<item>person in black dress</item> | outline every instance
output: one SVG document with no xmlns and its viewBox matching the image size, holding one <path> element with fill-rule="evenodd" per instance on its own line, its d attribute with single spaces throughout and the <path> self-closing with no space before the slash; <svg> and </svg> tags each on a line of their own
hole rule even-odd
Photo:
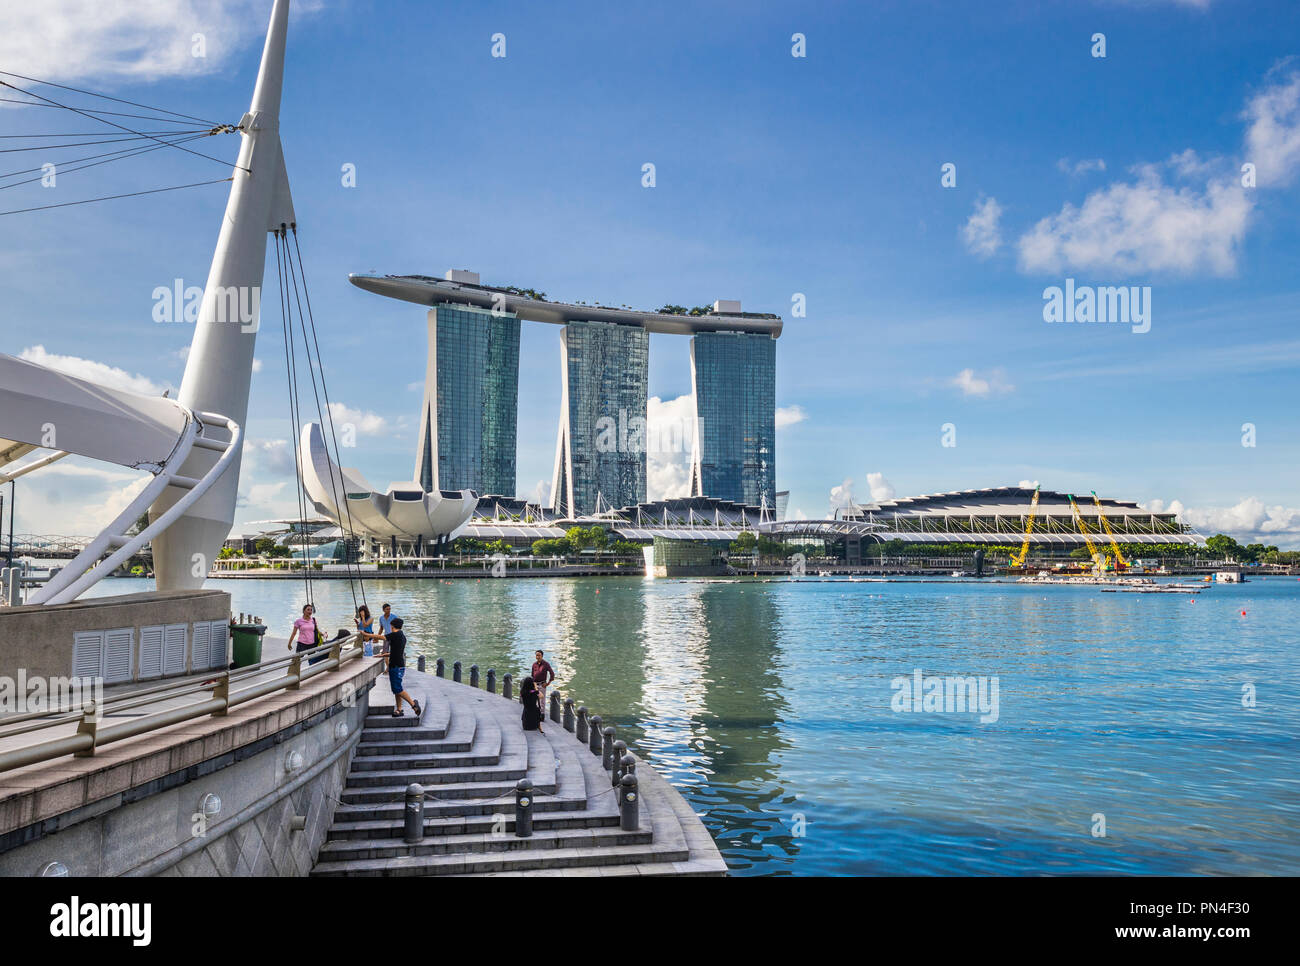
<svg viewBox="0 0 1300 966">
<path fill-rule="evenodd" d="M 522 717 L 522 726 L 524 730 L 536 730 L 542 733 L 542 714 L 539 702 L 539 693 L 536 685 L 531 676 L 526 676 L 521 683 L 520 694 L 520 699 L 523 706 Z"/>
</svg>

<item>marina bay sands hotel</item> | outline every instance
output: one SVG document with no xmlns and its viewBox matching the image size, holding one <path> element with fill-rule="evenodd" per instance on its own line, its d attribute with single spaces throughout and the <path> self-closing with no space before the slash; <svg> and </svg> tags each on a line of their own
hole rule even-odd
<svg viewBox="0 0 1300 966">
<path fill-rule="evenodd" d="M 691 442 L 691 494 L 752 506 L 775 506 L 775 346 L 783 325 L 780 316 L 741 312 L 740 302 L 716 301 L 712 308 L 653 312 L 550 301 L 534 291 L 482 285 L 478 273 L 451 269 L 444 277 L 350 275 L 353 285 L 376 294 L 429 306 L 427 370 L 414 477 L 426 494 L 462 490 L 513 497 L 516 492 L 516 447 L 521 320 L 561 325 L 561 409 L 551 499 L 556 515 L 571 518 L 647 502 L 647 452 L 644 444 L 648 402 L 649 333 L 689 335 L 695 416 Z"/>
</svg>

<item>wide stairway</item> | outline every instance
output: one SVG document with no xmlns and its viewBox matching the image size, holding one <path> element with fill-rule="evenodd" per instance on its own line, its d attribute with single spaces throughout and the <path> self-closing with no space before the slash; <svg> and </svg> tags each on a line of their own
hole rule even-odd
<svg viewBox="0 0 1300 966">
<path fill-rule="evenodd" d="M 371 692 L 372 703 L 332 825 L 312 871 L 313 876 L 540 875 L 726 875 L 726 866 L 706 829 L 684 799 L 645 763 L 636 761 L 639 825 L 634 830 L 622 830 L 616 790 L 600 756 L 547 716 L 543 733 L 522 731 L 518 701 L 410 669 L 406 679 L 407 690 L 422 703 L 422 716 L 392 717 L 391 695 L 383 678 Z M 407 787 L 414 782 L 424 787 L 424 837 L 412 845 L 404 840 L 404 806 Z M 515 835 L 515 789 L 522 777 L 531 780 L 533 833 L 526 838 Z"/>
</svg>

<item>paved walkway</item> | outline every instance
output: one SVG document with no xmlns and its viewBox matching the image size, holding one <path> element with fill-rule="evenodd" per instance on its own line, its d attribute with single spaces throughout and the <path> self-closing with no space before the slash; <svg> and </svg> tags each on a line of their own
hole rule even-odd
<svg viewBox="0 0 1300 966">
<path fill-rule="evenodd" d="M 543 733 L 522 731 L 520 703 L 413 669 L 407 671 L 406 688 L 423 703 L 423 717 L 392 718 L 391 693 L 382 679 L 372 692 L 369 717 L 331 828 L 312 874 L 396 876 L 453 875 L 726 875 L 726 866 L 708 832 L 682 796 L 641 760 L 636 767 L 641 804 L 638 829 L 621 830 L 616 796 L 601 758 L 548 716 Z M 402 839 L 405 788 L 414 781 L 426 787 L 425 837 L 411 846 Z M 529 838 L 515 836 L 514 784 L 525 776 L 534 786 L 534 832 Z"/>
</svg>

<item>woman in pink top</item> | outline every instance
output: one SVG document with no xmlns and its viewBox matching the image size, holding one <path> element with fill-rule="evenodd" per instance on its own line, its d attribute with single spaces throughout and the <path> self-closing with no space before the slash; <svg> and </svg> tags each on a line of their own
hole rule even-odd
<svg viewBox="0 0 1300 966">
<path fill-rule="evenodd" d="M 316 646 L 318 630 L 314 614 L 314 608 L 310 603 L 302 608 L 302 617 L 295 620 L 292 631 L 289 637 L 288 647 L 291 651 L 295 650 L 295 640 L 297 644 L 296 651 L 308 650 Z"/>
</svg>

